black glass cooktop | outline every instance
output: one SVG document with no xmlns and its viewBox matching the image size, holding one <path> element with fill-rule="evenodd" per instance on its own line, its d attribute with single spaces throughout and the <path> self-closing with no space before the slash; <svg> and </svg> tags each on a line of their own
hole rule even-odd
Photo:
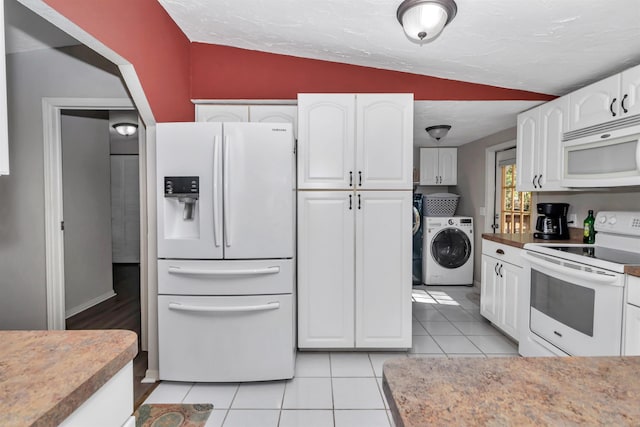
<svg viewBox="0 0 640 427">
<path fill-rule="evenodd" d="M 587 257 L 594 258 L 618 264 L 628 265 L 633 264 L 640 264 L 640 247 L 638 252 L 631 252 L 618 250 L 604 247 L 592 246 L 547 246 L 547 248 L 570 253 Z"/>
</svg>

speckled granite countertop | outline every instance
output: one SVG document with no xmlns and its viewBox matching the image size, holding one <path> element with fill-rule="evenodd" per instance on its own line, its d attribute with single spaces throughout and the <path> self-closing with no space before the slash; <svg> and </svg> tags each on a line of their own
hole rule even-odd
<svg viewBox="0 0 640 427">
<path fill-rule="evenodd" d="M 0 426 L 52 426 L 57 425 L 66 418 L 114 375 L 137 355 L 137 337 L 134 332 L 121 330 L 94 330 L 92 331 L 0 331 Z"/>
<path fill-rule="evenodd" d="M 397 358 L 385 362 L 383 372 L 383 388 L 397 427 L 437 425 L 457 426 L 480 425 L 502 426 L 553 425 L 640 425 L 640 357 L 609 357 L 517 358 L 475 358 L 438 359 L 432 358 Z"/>
</svg>

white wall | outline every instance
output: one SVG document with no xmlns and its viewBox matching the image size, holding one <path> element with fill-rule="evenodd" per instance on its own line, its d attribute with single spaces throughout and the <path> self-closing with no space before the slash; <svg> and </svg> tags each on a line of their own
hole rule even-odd
<svg viewBox="0 0 640 427">
<path fill-rule="evenodd" d="M 61 128 L 63 177 L 64 241 L 65 303 L 66 317 L 73 315 L 114 295 L 113 288 L 112 267 L 110 165 L 108 120 L 90 117 L 72 116 L 62 114 L 61 119 Z"/>
<path fill-rule="evenodd" d="M 515 127 L 459 147 L 458 154 L 458 185 L 451 188 L 452 192 L 462 195 L 456 214 L 474 217 L 475 245 L 474 268 L 474 280 L 480 281 L 481 234 L 483 233 L 484 217 L 480 215 L 480 208 L 485 206 L 485 151 L 487 147 L 517 139 Z M 592 209 L 596 212 L 603 210 L 629 210 L 640 211 L 640 187 L 621 187 L 615 189 L 557 192 L 538 192 L 533 194 L 534 202 L 564 202 L 570 204 L 569 213 L 576 213 L 578 218 L 578 224 L 580 228 L 588 210 Z"/>
<path fill-rule="evenodd" d="M 106 71 L 104 60 L 85 47 L 79 46 L 60 50 L 46 50 L 7 55 L 8 114 L 9 118 L 9 145 L 11 168 L 11 175 L 0 177 L 0 329 L 46 329 L 46 324 L 44 202 L 42 105 L 42 97 L 127 98 L 128 94 L 118 76 Z M 91 65 L 77 58 L 78 56 L 101 66 Z"/>
</svg>

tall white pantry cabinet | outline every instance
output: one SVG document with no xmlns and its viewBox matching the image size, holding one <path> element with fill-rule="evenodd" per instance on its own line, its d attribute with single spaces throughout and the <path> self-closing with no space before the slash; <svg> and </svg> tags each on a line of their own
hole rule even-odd
<svg viewBox="0 0 640 427">
<path fill-rule="evenodd" d="M 401 349 L 411 347 L 411 301 L 413 102 L 413 94 L 300 94 L 298 98 L 299 135 L 298 140 L 298 347 L 312 349 L 394 348 Z"/>
</svg>

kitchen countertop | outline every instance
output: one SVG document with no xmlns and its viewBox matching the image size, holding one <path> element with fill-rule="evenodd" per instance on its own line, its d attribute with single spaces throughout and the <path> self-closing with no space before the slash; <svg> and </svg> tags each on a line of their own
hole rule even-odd
<svg viewBox="0 0 640 427">
<path fill-rule="evenodd" d="M 573 228 L 569 227 L 570 240 L 551 240 L 535 239 L 532 233 L 528 234 L 493 233 L 483 233 L 481 238 L 519 248 L 523 248 L 526 243 L 558 243 L 583 244 L 583 230 L 579 228 Z"/>
<path fill-rule="evenodd" d="M 489 425 L 494 426 L 521 425 L 640 425 L 640 382 L 637 377 L 640 370 L 640 357 L 604 357 L 512 358 L 506 357 L 489 359 L 471 358 L 439 359 L 431 358 L 397 358 L 386 361 L 383 370 L 383 388 L 397 427 L 407 427 L 433 425 Z"/>
<path fill-rule="evenodd" d="M 65 419 L 113 376 L 137 355 L 137 336 L 134 332 L 121 330 L 100 330 L 82 331 L 0 331 L 0 415 L 0 426 L 48 426 L 57 425 Z"/>
<path fill-rule="evenodd" d="M 495 242 L 522 249 L 526 243 L 559 243 L 582 244 L 582 229 L 569 227 L 570 239 L 568 240 L 549 240 L 535 239 L 532 234 L 520 234 L 498 233 L 483 233 L 481 238 Z M 640 265 L 626 265 L 624 272 L 627 274 L 640 277 Z"/>
</svg>

